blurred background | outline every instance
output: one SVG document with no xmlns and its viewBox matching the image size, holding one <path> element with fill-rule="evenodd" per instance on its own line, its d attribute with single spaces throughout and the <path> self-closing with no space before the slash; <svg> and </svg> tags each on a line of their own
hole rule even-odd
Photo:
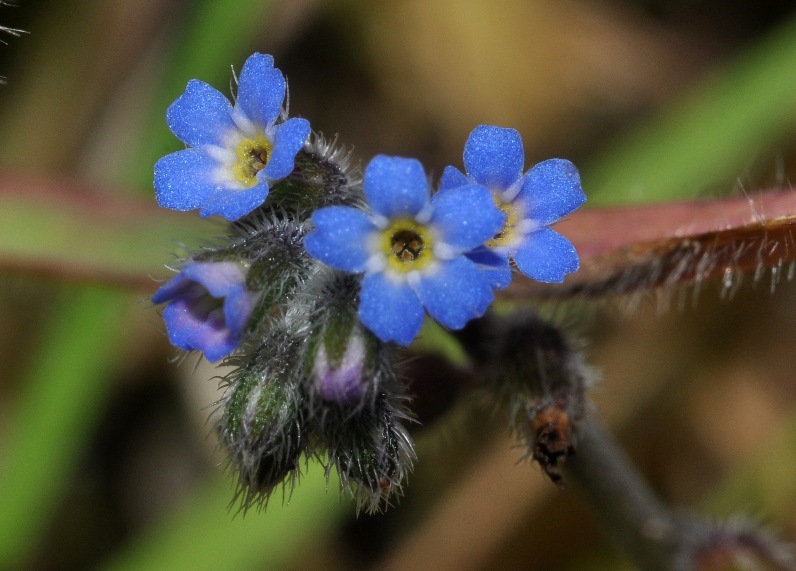
<svg viewBox="0 0 796 571">
<path fill-rule="evenodd" d="M 790 0 L 738 2 L 719 0 L 384 0 L 183 0 L 93 1 L 22 0 L 0 7 L 0 26 L 25 30 L 22 36 L 0 34 L 0 166 L 0 569 L 632 569 L 603 536 L 596 519 L 574 485 L 560 491 L 522 458 L 501 419 L 463 390 L 459 372 L 423 346 L 414 387 L 421 424 L 413 428 L 420 458 L 401 503 L 383 515 L 356 517 L 353 504 L 311 464 L 291 497 L 274 497 L 266 512 L 236 515 L 208 416 L 217 397 L 214 369 L 191 358 L 177 365 L 157 312 L 147 301 L 175 251 L 223 228 L 189 213 L 160 212 L 153 203 L 152 164 L 181 145 L 165 126 L 165 109 L 191 78 L 201 78 L 229 95 L 231 75 L 253 51 L 272 53 L 289 82 L 291 115 L 308 118 L 315 130 L 341 139 L 363 163 L 377 153 L 417 157 L 437 176 L 447 164 L 460 166 L 465 137 L 480 122 L 514 127 L 522 133 L 528 165 L 557 155 L 580 166 L 590 207 L 789 188 L 796 173 L 796 13 Z M 716 283 L 597 303 L 584 301 L 552 308 L 579 339 L 603 378 L 592 394 L 597 406 L 661 497 L 673 505 L 721 519 L 739 511 L 759 518 L 790 541 L 796 540 L 796 392 L 792 343 L 796 336 L 796 284 L 769 270 L 747 277 L 731 297 Z"/>
</svg>

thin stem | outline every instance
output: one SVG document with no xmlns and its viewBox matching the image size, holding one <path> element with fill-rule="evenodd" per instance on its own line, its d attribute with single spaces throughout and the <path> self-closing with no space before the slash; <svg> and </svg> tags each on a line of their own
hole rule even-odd
<svg viewBox="0 0 796 571">
<path fill-rule="evenodd" d="M 673 568 L 677 551 L 686 532 L 684 522 L 677 519 L 658 499 L 615 440 L 593 416 L 585 419 L 578 429 L 577 453 L 567 461 L 566 466 L 569 475 L 580 484 L 584 494 L 589 498 L 603 523 L 615 541 L 642 570 L 669 570 Z"/>
</svg>

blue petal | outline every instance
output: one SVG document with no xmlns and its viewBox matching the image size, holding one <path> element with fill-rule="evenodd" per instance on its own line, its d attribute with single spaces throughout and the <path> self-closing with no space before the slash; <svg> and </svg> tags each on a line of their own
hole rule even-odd
<svg viewBox="0 0 796 571">
<path fill-rule="evenodd" d="M 526 204 L 526 217 L 534 220 L 543 225 L 549 225 L 580 207 L 587 200 L 582 188 L 578 171 L 570 161 L 562 159 L 551 159 L 535 165 L 527 174 L 517 198 Z"/>
<path fill-rule="evenodd" d="M 180 273 L 158 289 L 152 297 L 152 302 L 157 305 L 171 300 L 186 292 L 193 282 L 181 273 Z"/>
<path fill-rule="evenodd" d="M 234 221 L 251 212 L 263 204 L 269 193 L 269 187 L 267 182 L 261 182 L 255 186 L 248 188 L 217 186 L 213 193 L 203 205 L 199 213 L 201 217 L 207 217 L 215 215 L 219 215 L 230 221 Z"/>
<path fill-rule="evenodd" d="M 472 182 L 465 174 L 455 167 L 451 166 L 446 166 L 440 179 L 439 186 L 439 190 L 443 190 L 456 187 L 463 186 Z"/>
<path fill-rule="evenodd" d="M 431 223 L 438 230 L 441 240 L 460 251 L 470 250 L 477 247 L 493 237 L 500 231 L 505 221 L 505 214 L 498 209 L 486 187 L 479 185 L 470 184 L 466 186 L 444 190 L 435 194 L 431 200 L 434 207 Z"/>
<path fill-rule="evenodd" d="M 546 227 L 529 234 L 517 252 L 512 256 L 520 271 L 527 276 L 541 282 L 554 283 L 559 283 L 563 281 L 566 274 L 577 271 L 579 267 L 579 259 L 576 249 L 568 239 L 562 235 Z"/>
<path fill-rule="evenodd" d="M 208 361 L 212 363 L 216 362 L 232 353 L 240 343 L 240 339 L 228 334 L 225 336 L 220 335 L 216 338 L 206 334 L 206 339 L 211 339 L 208 341 L 200 341 L 206 347 L 199 347 Z"/>
<path fill-rule="evenodd" d="M 199 80 L 190 80 L 187 85 L 185 92 L 174 101 L 169 107 L 166 114 L 167 123 L 172 131 L 178 138 L 189 146 L 196 147 L 206 144 L 220 145 L 226 133 L 236 128 L 231 118 L 232 106 L 226 97 L 213 87 Z"/>
<path fill-rule="evenodd" d="M 272 56 L 264 54 L 255 53 L 247 59 L 243 66 L 239 78 L 236 105 L 250 121 L 262 127 L 267 126 L 275 122 L 280 113 L 285 96 L 286 85 L 285 80 L 281 72 L 275 68 Z"/>
<path fill-rule="evenodd" d="M 186 264 L 181 271 L 182 276 L 203 286 L 212 297 L 221 298 L 227 296 L 230 292 L 245 284 L 245 272 L 239 263 L 228 261 L 230 262 L 195 262 Z"/>
<path fill-rule="evenodd" d="M 524 161 L 524 150 L 520 134 L 515 129 L 484 125 L 480 125 L 473 130 L 465 144 L 464 155 L 464 164 L 468 175 L 480 183 L 497 189 L 506 189 L 521 177 Z"/>
<path fill-rule="evenodd" d="M 471 319 L 482 315 L 494 299 L 494 294 L 485 277 L 473 262 L 463 256 L 449 261 L 441 262 L 436 271 L 424 274 L 415 289 L 419 298 L 430 315 L 441 324 L 452 329 L 460 329 Z"/>
<path fill-rule="evenodd" d="M 311 217 L 316 228 L 304 238 L 304 247 L 311 256 L 334 268 L 351 272 L 359 272 L 364 271 L 366 263 L 372 254 L 367 246 L 369 235 L 376 229 L 369 217 L 363 212 L 354 208 L 342 206 L 332 206 L 317 210 Z"/>
<path fill-rule="evenodd" d="M 465 253 L 465 256 L 474 262 L 484 275 L 492 288 L 500 290 L 505 289 L 511 282 L 513 275 L 509 262 L 509 258 L 499 254 L 488 248 L 482 247 Z"/>
<path fill-rule="evenodd" d="M 186 350 L 201 350 L 207 359 L 212 362 L 216 361 L 232 352 L 239 343 L 240 339 L 231 333 L 223 319 L 223 315 L 218 309 L 209 316 L 198 313 L 194 310 L 195 298 L 184 296 L 176 299 L 164 309 L 163 316 L 169 336 L 170 341 L 174 346 Z"/>
<path fill-rule="evenodd" d="M 157 161 L 154 168 L 154 186 L 157 202 L 162 207 L 183 211 L 199 208 L 212 194 L 215 187 L 213 180 L 213 172 L 218 166 L 217 161 L 201 149 L 190 148 L 170 154 Z"/>
<path fill-rule="evenodd" d="M 394 283 L 387 278 L 384 273 L 367 274 L 363 281 L 360 297 L 359 315 L 362 323 L 383 341 L 387 342 L 391 340 L 403 345 L 409 345 L 419 332 L 423 322 L 424 312 L 420 301 L 406 282 Z"/>
<path fill-rule="evenodd" d="M 423 209 L 429 203 L 429 190 L 427 178 L 420 162 L 414 159 L 378 155 L 372 159 L 365 169 L 364 178 L 364 190 L 366 198 L 373 211 L 387 218 L 412 217 Z"/>
<path fill-rule="evenodd" d="M 223 307 L 224 315 L 227 326 L 234 337 L 240 338 L 245 330 L 255 306 L 257 299 L 256 294 L 247 290 L 244 284 L 242 284 L 227 293 Z"/>
<path fill-rule="evenodd" d="M 275 127 L 272 153 L 268 159 L 267 166 L 257 176 L 263 176 L 269 180 L 274 181 L 287 177 L 294 169 L 295 157 L 302 148 L 310 132 L 310 125 L 307 120 L 300 118 L 292 118 Z"/>
</svg>

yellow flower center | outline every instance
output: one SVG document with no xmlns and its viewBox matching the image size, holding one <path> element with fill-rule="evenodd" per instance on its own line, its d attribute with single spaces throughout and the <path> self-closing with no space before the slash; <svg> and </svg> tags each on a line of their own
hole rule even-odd
<svg viewBox="0 0 796 571">
<path fill-rule="evenodd" d="M 518 223 L 522 220 L 522 213 L 517 206 L 512 203 L 503 203 L 497 196 L 493 195 L 493 199 L 496 205 L 506 216 L 506 218 L 503 226 L 497 234 L 484 244 L 488 247 L 493 248 L 512 245 L 517 238 L 518 231 L 516 227 Z"/>
<path fill-rule="evenodd" d="M 254 187 L 258 182 L 256 178 L 257 173 L 266 166 L 270 157 L 273 146 L 271 142 L 266 138 L 264 134 L 260 134 L 255 137 L 243 139 L 238 145 L 236 151 L 237 161 L 233 167 L 233 172 L 235 179 L 247 187 Z"/>
<path fill-rule="evenodd" d="M 424 268 L 432 261 L 433 257 L 431 249 L 432 241 L 428 228 L 409 219 L 400 219 L 392 222 L 389 228 L 383 231 L 381 239 L 381 246 L 386 255 L 389 269 L 399 272 L 407 272 Z"/>
</svg>

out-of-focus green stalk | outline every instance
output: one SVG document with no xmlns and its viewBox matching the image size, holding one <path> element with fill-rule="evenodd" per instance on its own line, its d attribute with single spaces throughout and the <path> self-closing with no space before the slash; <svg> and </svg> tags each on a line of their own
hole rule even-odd
<svg viewBox="0 0 796 571">
<path fill-rule="evenodd" d="M 105 202 L 106 208 L 67 189 L 62 190 L 55 180 L 45 195 L 25 196 L 27 177 L 4 176 L 0 172 L 0 186 L 4 191 L 0 196 L 0 210 L 4 217 L 0 230 L 0 272 L 10 267 L 14 270 L 60 279 L 136 287 L 140 290 L 154 289 L 158 284 L 151 278 L 169 275 L 163 265 L 170 260 L 178 239 L 180 244 L 196 245 L 209 236 L 211 230 L 223 230 L 224 226 L 189 214 L 159 209 L 152 203 L 121 196 Z M 30 228 L 46 228 L 46 231 L 31 235 Z M 44 209 L 40 206 L 48 200 L 54 207 Z M 91 228 L 91 239 L 87 240 L 86 228 Z"/>
<path fill-rule="evenodd" d="M 796 131 L 796 18 L 792 18 L 721 73 L 707 81 L 683 100 L 600 156 L 583 170 L 584 187 L 589 195 L 589 206 L 693 197 L 717 182 L 732 180 L 741 173 L 745 161 L 786 133 Z"/>
<path fill-rule="evenodd" d="M 316 464 L 304 476 L 288 501 L 282 506 L 279 492 L 274 495 L 265 512 L 252 511 L 244 516 L 228 509 L 232 495 L 231 482 L 215 479 L 187 505 L 164 521 L 147 530 L 141 538 L 114 557 L 105 568 L 109 571 L 136 571 L 144 569 L 168 570 L 172 569 L 213 570 L 280 569 L 312 552 L 335 529 L 334 522 L 343 514 L 350 513 L 351 503 L 339 501 L 337 479 L 332 480 L 327 491 L 323 468 Z"/>
<path fill-rule="evenodd" d="M 131 330 L 125 326 L 125 311 L 135 305 L 135 300 L 116 292 L 85 289 L 66 297 L 61 311 L 54 315 L 41 342 L 40 350 L 32 358 L 22 391 L 12 412 L 9 439 L 4 443 L 0 471 L 0 495 L 3 499 L 0 511 L 0 569 L 15 569 L 32 549 L 55 509 L 64 487 L 70 480 L 89 434 L 101 410 L 109 390 L 108 383 L 115 362 L 125 351 L 125 337 Z"/>
<path fill-rule="evenodd" d="M 157 207 L 153 202 L 122 196 L 107 197 L 93 195 L 73 182 L 62 189 L 57 179 L 4 175 L 0 172 L 0 211 L 4 216 L 0 229 L 0 271 L 10 269 L 53 278 L 134 287 L 140 291 L 153 290 L 158 284 L 151 278 L 170 275 L 163 265 L 170 261 L 178 243 L 193 247 L 226 228 L 219 222 Z M 42 187 L 43 192 L 29 192 L 32 185 Z M 30 228 L 46 228 L 45 232 L 31 233 Z M 86 240 L 86 228 L 91 228 L 91 240 Z M 42 204 L 49 204 L 51 208 L 42 208 Z"/>
</svg>

